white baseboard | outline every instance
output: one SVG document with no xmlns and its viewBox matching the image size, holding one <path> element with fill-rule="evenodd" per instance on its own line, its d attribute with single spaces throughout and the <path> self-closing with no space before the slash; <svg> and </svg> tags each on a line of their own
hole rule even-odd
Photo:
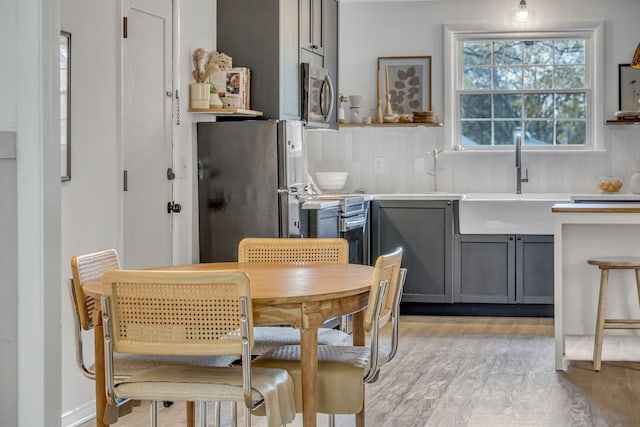
<svg viewBox="0 0 640 427">
<path fill-rule="evenodd" d="M 84 404 L 79 407 L 72 409 L 62 414 L 61 421 L 61 427 L 77 427 L 95 418 L 95 401 L 93 400 Z"/>
</svg>

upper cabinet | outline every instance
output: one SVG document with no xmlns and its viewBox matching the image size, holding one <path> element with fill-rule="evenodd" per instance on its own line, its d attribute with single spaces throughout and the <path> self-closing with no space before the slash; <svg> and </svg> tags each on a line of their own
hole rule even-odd
<svg viewBox="0 0 640 427">
<path fill-rule="evenodd" d="M 320 55 L 324 55 L 324 36 L 325 38 L 324 15 L 325 12 L 323 3 L 335 0 L 299 0 L 300 16 L 300 47 Z"/>
<path fill-rule="evenodd" d="M 338 26 L 338 2 L 334 0 L 299 0 L 300 22 L 300 62 L 311 64 L 318 67 L 327 69 L 334 89 L 332 96 L 332 103 L 325 99 L 325 105 L 333 105 L 329 118 L 328 126 L 332 129 L 338 129 Z"/>
<path fill-rule="evenodd" d="M 251 86 L 250 105 L 253 110 L 262 111 L 265 118 L 276 119 L 301 119 L 301 97 L 298 24 L 299 16 L 298 0 L 219 0 L 217 4 L 217 50 L 231 56 L 234 66 L 251 68 Z"/>
<path fill-rule="evenodd" d="M 235 67 L 249 67 L 251 71 L 251 88 L 250 103 L 251 109 L 263 112 L 265 119 L 300 119 L 302 112 L 302 70 L 301 63 L 306 62 L 328 69 L 335 87 L 333 105 L 337 106 L 338 1 L 334 0 L 217 0 L 217 50 L 231 55 Z M 337 107 L 331 113 L 331 128 L 337 129 Z"/>
</svg>

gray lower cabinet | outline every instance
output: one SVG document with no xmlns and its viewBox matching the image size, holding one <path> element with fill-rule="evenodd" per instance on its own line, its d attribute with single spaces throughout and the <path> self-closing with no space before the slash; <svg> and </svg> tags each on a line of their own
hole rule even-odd
<svg viewBox="0 0 640 427">
<path fill-rule="evenodd" d="M 372 262 L 381 254 L 387 253 L 399 246 L 403 248 L 403 265 L 408 271 L 402 302 L 420 302 L 449 303 L 453 302 L 452 278 L 453 274 L 453 246 L 454 202 L 447 200 L 440 201 L 410 200 L 377 200 L 372 203 L 371 212 L 371 236 Z"/>
<path fill-rule="evenodd" d="M 454 298 L 456 302 L 469 303 L 529 304 L 553 304 L 553 235 L 456 235 L 456 243 L 455 294 Z"/>
<path fill-rule="evenodd" d="M 527 304 L 554 304 L 554 235 L 517 235 L 516 240 L 516 302 Z"/>
<path fill-rule="evenodd" d="M 303 229 L 304 237 L 319 238 L 337 238 L 339 231 L 339 207 L 333 207 L 331 208 L 303 210 Z"/>
</svg>

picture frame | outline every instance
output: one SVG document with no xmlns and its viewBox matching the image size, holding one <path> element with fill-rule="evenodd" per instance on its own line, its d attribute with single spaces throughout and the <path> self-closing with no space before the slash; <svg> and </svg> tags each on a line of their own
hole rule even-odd
<svg viewBox="0 0 640 427">
<path fill-rule="evenodd" d="M 410 114 L 416 111 L 432 111 L 432 105 L 431 87 L 432 65 L 432 56 L 405 56 L 403 57 L 378 57 L 377 66 L 377 86 L 378 100 L 382 101 L 383 109 L 387 102 L 387 80 L 389 85 L 391 108 L 394 114 Z"/>
<path fill-rule="evenodd" d="M 630 64 L 619 64 L 619 111 L 640 111 L 640 69 L 633 69 Z"/>
<path fill-rule="evenodd" d="M 61 30 L 59 39 L 60 95 L 60 139 L 61 181 L 71 181 L 71 33 Z"/>
</svg>

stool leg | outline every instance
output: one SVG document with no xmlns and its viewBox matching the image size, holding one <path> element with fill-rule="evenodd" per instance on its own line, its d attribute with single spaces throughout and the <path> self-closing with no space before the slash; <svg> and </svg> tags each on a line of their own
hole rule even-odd
<svg viewBox="0 0 640 427">
<path fill-rule="evenodd" d="M 636 283 L 637 287 L 638 297 L 639 305 L 640 303 L 640 269 L 635 269 Z"/>
<path fill-rule="evenodd" d="M 597 312 L 597 316 L 594 348 L 593 365 L 593 369 L 598 372 L 601 368 L 601 358 L 604 328 L 604 323 L 606 315 L 606 305 L 608 286 L 608 279 L 609 269 L 601 269 L 600 292 Z"/>
</svg>

